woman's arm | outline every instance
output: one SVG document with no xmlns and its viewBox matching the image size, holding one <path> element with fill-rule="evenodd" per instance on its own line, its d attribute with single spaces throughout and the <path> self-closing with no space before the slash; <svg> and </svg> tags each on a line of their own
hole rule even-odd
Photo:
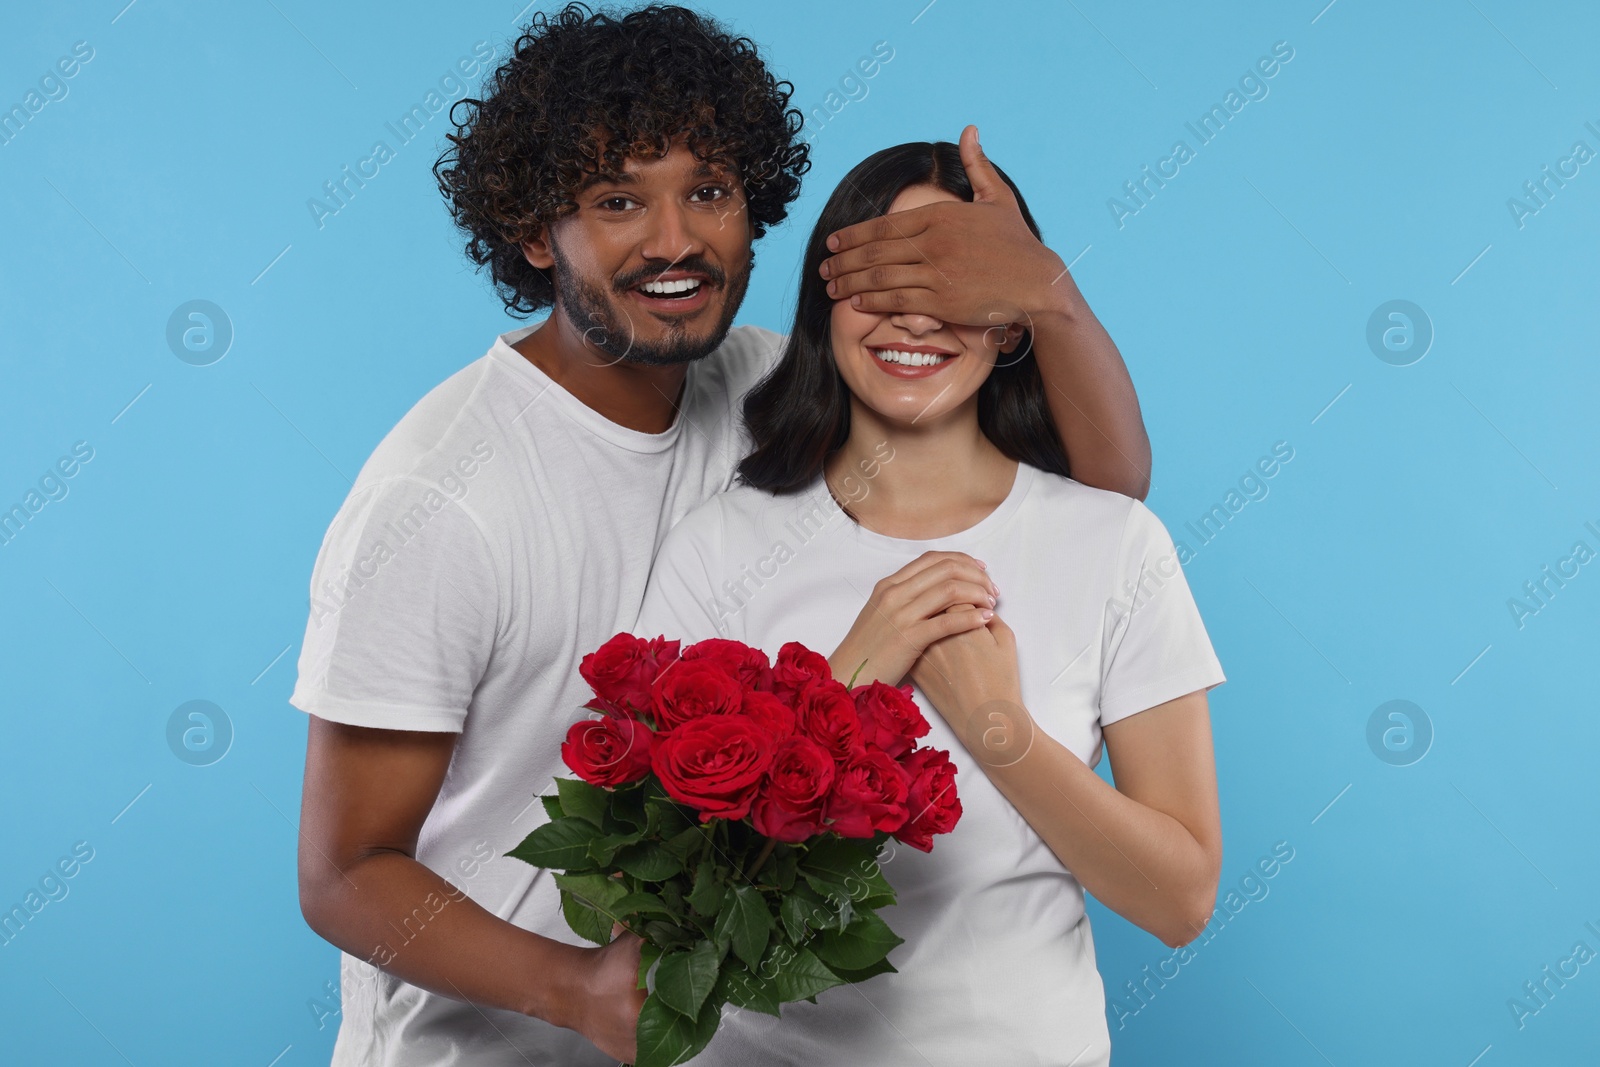
<svg viewBox="0 0 1600 1067">
<path fill-rule="evenodd" d="M 1206 694 L 1199 690 L 1106 726 L 1104 736 L 1117 786 L 1110 785 L 1067 748 L 1032 724 L 1017 732 L 1017 751 L 991 750 L 980 761 L 988 776 L 1085 888 L 1109 908 L 1175 948 L 1196 938 L 1212 916 L 1220 871 L 1222 845 Z"/>
<path fill-rule="evenodd" d="M 1220 872 L 1221 834 L 1206 692 L 1198 690 L 1109 724 L 1103 734 L 1118 785 L 1109 785 L 1070 750 L 1039 728 L 1020 701 L 1013 632 L 997 616 L 987 625 L 934 643 L 912 669 L 913 678 L 997 787 L 1082 885 L 1105 905 L 1175 948 L 1196 938 L 1212 915 Z"/>
</svg>

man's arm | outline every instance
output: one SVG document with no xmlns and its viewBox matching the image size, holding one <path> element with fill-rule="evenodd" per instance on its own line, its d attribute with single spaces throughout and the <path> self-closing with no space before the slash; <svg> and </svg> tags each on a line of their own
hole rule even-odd
<svg viewBox="0 0 1600 1067">
<path fill-rule="evenodd" d="M 1151 451 L 1136 392 L 1119 351 L 1064 268 L 1056 285 L 1062 290 L 1058 305 L 1030 313 L 1034 350 L 1053 419 L 1069 458 L 1069 469 L 1074 481 L 1144 500 L 1150 487 Z"/>
<path fill-rule="evenodd" d="M 301 912 L 312 929 L 341 949 L 419 987 L 458 1000 L 515 1011 L 584 1033 L 611 1054 L 583 1009 L 597 1000 L 588 988 L 601 953 L 615 955 L 632 946 L 620 939 L 604 949 L 588 949 L 549 939 L 496 917 L 415 858 L 418 835 L 438 793 L 459 734 L 375 729 L 340 724 L 311 715 L 303 792 L 298 867 Z M 637 949 L 629 980 L 636 981 Z M 428 920 L 419 926 L 416 909 Z"/>
<path fill-rule="evenodd" d="M 820 265 L 833 299 L 849 299 L 858 310 L 881 313 L 913 312 L 967 325 L 996 326 L 1014 322 L 1028 326 L 1050 408 L 1076 481 L 1143 500 L 1150 485 L 1151 453 L 1136 394 L 1119 351 L 1094 315 L 1060 257 L 1031 234 L 1012 191 L 978 146 L 976 127 L 967 126 L 960 137 L 961 156 L 975 195 L 972 203 L 939 202 L 873 219 L 839 230 L 828 239 L 833 254 Z"/>
</svg>

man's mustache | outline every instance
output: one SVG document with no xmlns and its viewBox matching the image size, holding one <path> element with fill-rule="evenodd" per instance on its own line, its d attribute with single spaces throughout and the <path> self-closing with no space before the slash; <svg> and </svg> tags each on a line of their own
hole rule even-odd
<svg viewBox="0 0 1600 1067">
<path fill-rule="evenodd" d="M 654 280 L 668 271 L 687 271 L 703 275 L 710 284 L 721 287 L 725 281 L 725 275 L 723 271 L 700 259 L 672 262 L 662 262 L 642 268 L 633 274 L 615 282 L 616 291 L 625 292 L 634 288 L 640 284 Z"/>
</svg>

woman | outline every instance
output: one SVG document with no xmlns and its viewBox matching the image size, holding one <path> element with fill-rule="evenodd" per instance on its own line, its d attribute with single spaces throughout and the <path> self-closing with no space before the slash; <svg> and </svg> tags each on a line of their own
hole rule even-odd
<svg viewBox="0 0 1600 1067">
<path fill-rule="evenodd" d="M 897 972 L 784 1005 L 781 1019 L 748 1012 L 729 1015 L 697 1064 L 1107 1064 L 1110 1040 L 1083 890 L 1174 947 L 1192 940 L 1211 916 L 1222 848 L 1205 691 L 1225 680 L 1162 523 L 1138 500 L 1071 480 L 1022 324 L 969 328 L 914 314 L 867 314 L 829 297 L 819 272 L 833 230 L 935 201 L 974 198 L 955 144 L 901 144 L 863 160 L 830 196 L 809 242 L 795 319 L 782 360 L 744 404 L 755 449 L 740 465 L 740 484 L 687 515 L 670 532 L 657 556 L 635 633 L 691 640 L 730 636 L 775 653 L 790 639 L 826 651 L 840 679 L 909 681 L 932 730 L 920 743 L 951 752 L 962 810 L 958 824 L 926 853 L 902 847 L 882 862 L 899 901 L 883 915 L 905 942 L 888 955 Z M 1118 786 L 1095 774 L 1103 739 Z M 1002 174 L 1032 232 L 1039 232 L 1013 184 Z"/>
</svg>

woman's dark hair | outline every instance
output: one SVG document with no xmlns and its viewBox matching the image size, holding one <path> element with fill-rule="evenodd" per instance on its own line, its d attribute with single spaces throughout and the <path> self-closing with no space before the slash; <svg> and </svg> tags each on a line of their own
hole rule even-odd
<svg viewBox="0 0 1600 1067">
<path fill-rule="evenodd" d="M 463 98 L 450 107 L 450 144 L 432 170 L 456 226 L 468 236 L 467 256 L 485 267 L 509 314 L 527 316 L 553 305 L 555 291 L 550 272 L 527 263 L 519 244 L 576 207 L 571 195 L 595 174 L 620 174 L 628 158 L 665 154 L 673 137 L 684 132 L 695 157 L 732 167 L 743 183 L 754 238 L 785 218 L 809 163 L 807 143 L 799 138 L 803 113 L 788 107 L 794 85 L 774 79 L 751 39 L 731 35 L 715 20 L 685 8 L 653 4 L 618 15 L 595 13 L 575 2 L 552 14 L 537 13 L 513 45 L 512 53 L 485 84 L 486 99 Z"/>
<path fill-rule="evenodd" d="M 975 197 L 956 144 L 948 142 L 912 142 L 885 149 L 866 158 L 845 176 L 824 206 L 806 248 L 794 321 L 780 360 L 766 378 L 747 393 L 742 411 L 756 447 L 737 467 L 740 481 L 775 494 L 794 493 L 811 484 L 822 472 L 826 458 L 847 441 L 850 427 L 850 392 L 837 368 L 831 345 L 832 300 L 817 269 L 830 253 L 824 241 L 835 230 L 886 214 L 899 192 L 913 185 L 933 185 L 969 202 Z M 980 430 L 1004 455 L 1052 473 L 1069 475 L 1068 459 L 1054 423 L 1032 348 L 1031 334 L 1026 329 L 1014 353 L 1001 356 L 978 392 L 977 405 Z M 1041 234 L 1016 184 L 996 166 L 997 171 L 1016 196 L 1024 221 L 1036 238 Z"/>
</svg>

